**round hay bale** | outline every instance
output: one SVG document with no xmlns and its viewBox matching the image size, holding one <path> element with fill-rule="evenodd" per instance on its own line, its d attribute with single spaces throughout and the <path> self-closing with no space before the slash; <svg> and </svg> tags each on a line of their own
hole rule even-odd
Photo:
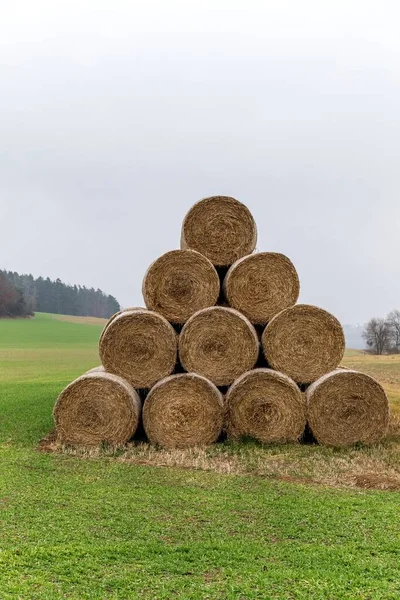
<svg viewBox="0 0 400 600">
<path fill-rule="evenodd" d="M 122 378 L 112 374 L 99 371 L 85 374 L 74 381 L 65 388 L 58 397 L 53 414 L 58 437 L 63 443 L 81 446 L 90 446 L 104 443 L 119 445 L 126 443 L 134 434 L 138 425 L 141 409 L 141 402 L 137 393 L 131 385 Z"/>
<path fill-rule="evenodd" d="M 278 313 L 296 303 L 299 295 L 300 285 L 297 272 L 293 264 L 285 255 L 279 253 L 263 252 L 243 257 L 235 262 L 228 271 L 223 283 L 223 290 L 229 305 L 243 313 L 252 323 L 264 325 Z"/>
<path fill-rule="evenodd" d="M 229 385 L 244 372 L 253 368 L 257 360 L 259 352 L 259 344 L 256 331 L 247 318 L 234 309 L 219 306 L 204 309 L 194 314 L 184 326 L 179 338 L 179 355 L 181 363 L 186 371 L 200 374 L 219 386 Z"/>
<path fill-rule="evenodd" d="M 298 441 L 304 431 L 306 423 L 306 409 L 303 395 L 294 381 L 284 374 L 268 369 L 261 368 L 250 371 L 240 376 L 229 389 L 225 398 L 226 412 L 226 429 L 228 436 L 233 438 L 252 437 L 264 443 L 278 443 Z"/>
<path fill-rule="evenodd" d="M 104 331 L 100 340 L 99 351 L 102 363 L 106 371 L 123 377 L 136 388 L 147 388 L 152 386 L 155 382 L 172 373 L 176 362 L 177 354 L 177 336 L 171 324 L 162 316 L 146 309 L 125 310 L 120 314 L 114 317 Z"/>
<path fill-rule="evenodd" d="M 207 445 L 216 441 L 222 429 L 223 421 L 223 400 L 222 395 L 216 387 L 207 379 L 194 373 L 185 373 L 170 376 L 157 383 L 150 391 L 144 403 L 143 416 L 143 425 L 150 442 L 166 448 L 186 448 L 201 445 Z"/>
<path fill-rule="evenodd" d="M 104 326 L 99 339 L 99 346 L 101 343 L 101 341 L 104 333 L 107 328 L 115 318 L 119 316 L 121 314 L 125 313 L 126 311 L 142 309 L 143 310 L 141 307 L 128 307 L 130 308 L 123 309 L 112 315 Z"/>
<path fill-rule="evenodd" d="M 370 376 L 359 372 L 346 369 L 338 369 L 325 375 L 313 383 L 307 390 L 306 394 L 308 423 L 315 438 L 320 444 L 337 447 L 342 447 L 352 445 L 356 443 L 371 444 L 377 442 L 383 438 L 387 431 L 389 422 L 389 405 L 385 392 L 380 384 Z"/>
<path fill-rule="evenodd" d="M 219 277 L 212 263 L 204 256 L 193 250 L 173 250 L 165 254 L 152 263 L 147 272 L 143 281 L 142 291 L 147 308 L 160 313 L 169 321 L 180 324 L 186 322 L 191 315 L 199 310 L 216 304 L 220 291 L 220 282 Z"/>
<path fill-rule="evenodd" d="M 198 251 L 209 259 L 213 264 L 221 267 L 230 265 L 241 257 L 251 253 L 255 248 L 257 240 L 257 231 L 255 221 L 248 208 L 243 204 L 232 197 L 220 196 L 213 196 L 199 201 L 190 209 L 184 219 L 181 236 L 181 248 L 185 249 L 190 248 Z"/>
<path fill-rule="evenodd" d="M 274 317 L 265 328 L 262 337 L 262 344 L 266 360 L 273 369 L 286 374 L 298 383 L 309 383 L 314 381 L 324 374 L 331 371 L 337 367 L 343 358 L 345 347 L 345 340 L 342 327 L 337 319 L 327 311 L 314 306 L 301 304 L 286 309 Z"/>
</svg>

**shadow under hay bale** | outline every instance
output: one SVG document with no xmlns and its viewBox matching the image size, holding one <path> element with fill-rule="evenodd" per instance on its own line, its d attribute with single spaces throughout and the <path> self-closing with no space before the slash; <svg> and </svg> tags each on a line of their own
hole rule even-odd
<svg viewBox="0 0 400 600">
<path fill-rule="evenodd" d="M 304 431 L 306 423 L 306 409 L 304 397 L 298 388 L 295 382 L 285 375 L 269 369 L 255 369 L 240 376 L 231 386 L 225 398 L 225 427 L 229 438 L 239 438 L 250 437 L 265 443 L 278 443 L 298 441 L 301 437 Z"/>
<path fill-rule="evenodd" d="M 326 373 L 336 368 L 342 360 L 345 349 L 345 340 L 342 327 L 338 320 L 328 312 L 315 306 L 299 304 L 284 310 L 273 318 L 266 327 L 262 336 L 262 344 L 265 357 L 272 368 L 286 374 L 298 383 L 308 384 L 314 381 Z"/>
<path fill-rule="evenodd" d="M 220 267 L 229 266 L 241 257 L 251 253 L 255 248 L 257 240 L 257 230 L 255 222 L 248 208 L 243 204 L 232 197 L 214 196 L 199 201 L 190 209 L 184 219 L 181 235 L 181 249 L 189 248 L 196 250 L 205 256 L 215 265 Z"/>
<path fill-rule="evenodd" d="M 297 272 L 291 261 L 284 254 L 268 252 L 260 252 L 240 259 L 233 264 L 228 271 L 223 283 L 224 296 L 230 306 L 240 311 L 254 324 L 264 325 L 268 322 L 278 313 L 296 303 L 299 295 L 300 285 Z"/>
<path fill-rule="evenodd" d="M 62 443 L 80 446 L 91 446 L 106 443 L 113 445 L 120 445 L 126 443 L 134 434 L 138 426 L 141 410 L 141 401 L 138 394 L 130 384 L 122 378 L 112 374 L 99 371 L 86 373 L 67 386 L 58 397 L 53 413 L 58 439 Z"/>
<path fill-rule="evenodd" d="M 309 387 L 306 393 L 308 422 L 313 435 L 320 444 L 337 447 L 349 446 L 357 443 L 370 444 L 377 442 L 383 438 L 387 432 L 389 421 L 389 405 L 385 392 L 380 384 L 368 375 L 347 369 L 338 369 L 320 378 Z"/>
<path fill-rule="evenodd" d="M 222 396 L 216 387 L 204 377 L 191 373 L 171 375 L 157 383 L 150 391 L 146 399 L 143 410 L 143 422 L 145 430 L 150 442 L 166 448 L 186 448 L 199 445 L 207 445 L 216 441 L 221 433 L 223 422 L 223 400 Z"/>
<path fill-rule="evenodd" d="M 176 363 L 177 355 L 177 335 L 170 323 L 162 316 L 146 309 L 131 309 L 123 312 L 115 317 L 105 329 L 100 339 L 99 348 L 100 358 L 106 371 L 123 377 L 136 388 L 147 388 L 152 386 L 155 382 L 172 373 Z"/>
<path fill-rule="evenodd" d="M 230 385 L 239 375 L 255 366 L 259 353 L 259 344 L 256 332 L 249 321 L 240 313 L 234 309 L 222 307 L 211 307 L 197 312 L 186 323 L 179 337 L 179 358 L 186 372 L 194 372 L 204 376 L 218 386 Z"/>
<path fill-rule="evenodd" d="M 173 323 L 184 323 L 193 314 L 199 310 L 216 304 L 220 293 L 220 283 L 218 275 L 213 265 L 207 258 L 196 251 L 189 250 L 174 250 L 166 253 L 151 264 L 144 278 L 142 289 L 144 300 L 147 308 L 160 313 L 169 321 Z"/>
</svg>

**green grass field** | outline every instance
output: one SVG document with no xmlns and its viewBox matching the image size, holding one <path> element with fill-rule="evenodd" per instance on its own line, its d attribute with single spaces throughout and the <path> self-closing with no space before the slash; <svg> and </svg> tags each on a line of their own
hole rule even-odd
<svg viewBox="0 0 400 600">
<path fill-rule="evenodd" d="M 58 320 L 49 315 L 40 315 L 30 320 L 0 320 L 0 599 L 104 599 L 183 600 L 312 599 L 400 599 L 400 558 L 399 491 L 365 490 L 346 479 L 353 471 L 360 478 L 379 474 L 396 483 L 400 475 L 398 438 L 369 449 L 333 450 L 298 445 L 263 448 L 256 444 L 225 444 L 183 454 L 152 451 L 147 445 L 132 447 L 125 453 L 100 453 L 86 460 L 74 455 L 37 452 L 38 441 L 52 428 L 52 409 L 58 393 L 72 379 L 99 362 L 96 345 L 102 324 Z M 387 387 L 394 415 L 400 406 L 400 363 L 397 357 L 377 359 L 353 351 L 346 356 L 346 364 L 374 374 Z M 178 465 L 185 468 L 163 467 L 159 464 Z M 314 485 L 319 481 L 330 485 Z"/>
</svg>

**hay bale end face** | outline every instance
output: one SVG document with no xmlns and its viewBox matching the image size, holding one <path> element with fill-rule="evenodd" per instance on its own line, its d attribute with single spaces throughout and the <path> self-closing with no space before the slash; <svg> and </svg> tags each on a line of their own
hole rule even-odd
<svg viewBox="0 0 400 600">
<path fill-rule="evenodd" d="M 380 441 L 386 434 L 389 422 L 389 405 L 385 392 L 380 384 L 368 375 L 350 370 L 338 369 L 322 377 L 311 385 L 306 391 L 308 421 L 313 435 L 320 444 L 337 447 L 349 446 L 357 443 L 370 444 Z"/>
<path fill-rule="evenodd" d="M 243 313 L 252 323 L 264 325 L 278 313 L 296 303 L 299 295 L 300 285 L 297 272 L 293 264 L 285 255 L 279 253 L 263 252 L 244 257 L 235 262 L 230 268 L 225 277 L 223 285 L 224 293 L 229 305 Z"/>
<path fill-rule="evenodd" d="M 229 385 L 244 372 L 253 368 L 257 360 L 259 352 L 259 344 L 256 331 L 247 318 L 234 309 L 223 307 L 211 307 L 195 313 L 184 326 L 179 338 L 179 355 L 181 363 L 186 371 L 200 374 L 219 386 Z"/>
<path fill-rule="evenodd" d="M 147 308 L 160 313 L 169 321 L 179 324 L 186 322 L 189 317 L 199 310 L 216 304 L 220 291 L 220 284 L 219 277 L 212 263 L 204 256 L 193 250 L 175 250 L 166 253 L 155 261 L 149 268 L 143 281 L 142 291 Z"/>
<path fill-rule="evenodd" d="M 143 412 L 143 423 L 146 434 L 151 442 L 166 448 L 186 448 L 201 445 L 207 445 L 216 441 L 221 431 L 223 423 L 223 398 L 218 389 L 204 377 L 191 373 L 183 373 L 170 376 L 157 383 L 150 391 L 145 401 Z"/>
<path fill-rule="evenodd" d="M 136 388 L 147 388 L 152 386 L 155 382 L 172 373 L 175 366 L 177 355 L 177 336 L 171 324 L 163 317 L 155 312 L 144 309 L 125 310 L 114 317 L 105 329 L 100 339 L 99 350 L 101 361 L 106 371 L 121 376 L 131 383 Z"/>
<path fill-rule="evenodd" d="M 141 401 L 137 393 L 131 385 L 121 378 L 105 372 L 98 371 L 85 374 L 74 381 L 63 390 L 57 400 L 53 414 L 59 440 L 64 443 L 79 446 L 91 446 L 106 443 L 113 445 L 121 445 L 127 442 L 134 434 L 138 425 L 141 409 Z"/>
<path fill-rule="evenodd" d="M 137 310 L 143 310 L 143 308 L 139 307 L 128 307 L 130 308 L 123 309 L 112 315 L 104 326 L 101 332 L 99 340 L 99 346 L 100 346 L 102 338 L 108 326 L 113 322 L 115 318 L 124 313 L 128 311 Z"/>
<path fill-rule="evenodd" d="M 338 320 L 327 311 L 311 305 L 297 305 L 284 310 L 273 318 L 266 327 L 262 335 L 262 344 L 265 357 L 271 367 L 275 370 L 285 373 L 296 382 L 305 384 L 310 383 L 336 368 L 340 363 L 343 357 L 345 348 L 345 340 L 343 330 Z"/>
<path fill-rule="evenodd" d="M 237 379 L 229 389 L 225 399 L 226 413 L 225 424 L 228 437 L 239 439 L 248 436 L 265 443 L 297 442 L 304 431 L 306 423 L 306 410 L 304 398 L 295 382 L 285 375 L 269 369 L 256 369 L 243 374 Z"/>
<path fill-rule="evenodd" d="M 222 267 L 230 265 L 243 256 L 251 253 L 255 248 L 257 240 L 257 231 L 254 219 L 246 206 L 232 197 L 220 196 L 215 196 L 201 200 L 194 205 L 187 214 L 182 225 L 181 242 L 181 249 L 192 249 L 196 250 L 208 258 L 214 265 Z"/>
</svg>

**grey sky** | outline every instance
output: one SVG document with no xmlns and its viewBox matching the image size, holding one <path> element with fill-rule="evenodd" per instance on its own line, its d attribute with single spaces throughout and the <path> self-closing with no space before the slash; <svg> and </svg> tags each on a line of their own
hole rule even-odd
<svg viewBox="0 0 400 600">
<path fill-rule="evenodd" d="M 284 252 L 297 266 L 302 286 L 301 301 L 325 307 L 346 323 L 361 322 L 400 306 L 400 167 L 400 38 L 398 34 L 400 11 L 395 2 L 227 1 L 177 2 L 15 0 L 1 5 L 0 32 L 0 204 L 1 214 L 0 267 L 102 288 L 126 306 L 141 304 L 141 280 L 148 265 L 160 254 L 178 246 L 181 220 L 191 205 L 203 196 L 218 194 L 233 195 L 248 205 L 257 221 L 259 233 L 258 249 Z"/>
</svg>

